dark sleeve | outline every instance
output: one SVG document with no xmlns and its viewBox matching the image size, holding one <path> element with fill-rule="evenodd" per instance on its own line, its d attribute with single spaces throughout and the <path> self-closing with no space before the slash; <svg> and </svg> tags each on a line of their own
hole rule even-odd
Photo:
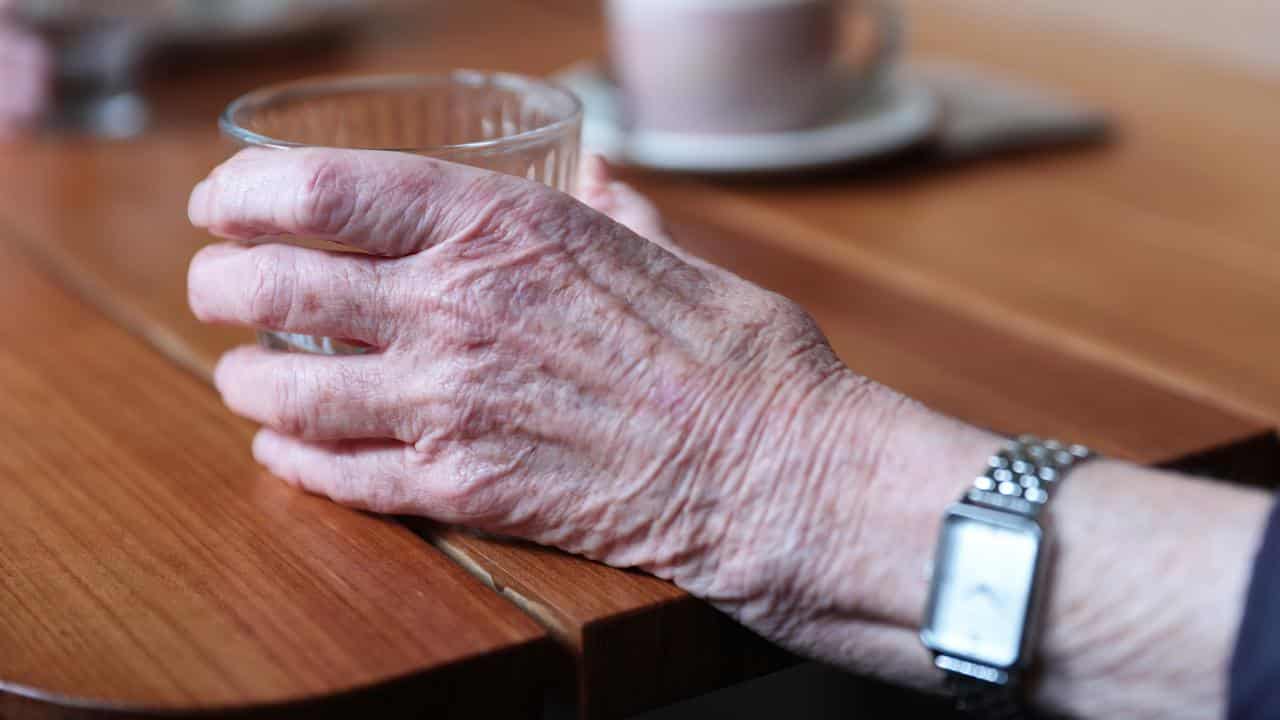
<svg viewBox="0 0 1280 720">
<path fill-rule="evenodd" d="M 1228 712 L 1228 720 L 1260 720 L 1264 718 L 1280 718 L 1280 502 L 1272 510 L 1264 537 L 1255 559 L 1243 617 L 1230 670 Z"/>
</svg>

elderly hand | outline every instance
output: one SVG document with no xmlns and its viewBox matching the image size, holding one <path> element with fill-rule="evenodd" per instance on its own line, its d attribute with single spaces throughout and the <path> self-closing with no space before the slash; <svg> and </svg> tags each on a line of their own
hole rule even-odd
<svg viewBox="0 0 1280 720">
<path fill-rule="evenodd" d="M 237 241 L 283 235 L 321 236 L 378 254 L 332 254 L 280 244 L 211 246 L 195 257 L 190 272 L 190 302 L 201 319 L 359 340 L 375 349 L 362 356 L 313 356 L 244 348 L 228 353 L 216 371 L 217 385 L 232 410 L 265 424 L 253 447 L 259 460 L 284 479 L 351 505 L 377 511 L 417 514 L 518 536 L 667 577 L 792 650 L 902 682 L 936 686 L 940 676 L 917 636 L 927 585 L 919 573 L 930 560 L 942 513 L 1001 439 L 937 415 L 849 372 L 796 305 L 687 255 L 667 239 L 651 206 L 589 165 L 582 197 L 587 204 L 528 181 L 408 155 L 336 150 L 242 151 L 194 191 L 189 212 L 194 223 Z M 1077 470 L 1054 499 L 1055 569 L 1039 653 L 1038 704 L 1083 717 L 1209 717 L 1222 714 L 1226 658 L 1256 542 L 1269 510 L 1270 496 L 1111 462 L 1096 462 Z"/>
<path fill-rule="evenodd" d="M 49 101 L 51 62 L 48 49 L 40 38 L 22 29 L 7 16 L 8 0 L 0 0 L 0 140 L 9 137 L 30 126 L 41 114 Z"/>
<path fill-rule="evenodd" d="M 342 503 L 379 512 L 420 515 L 553 545 L 619 566 L 640 566 L 719 604 L 762 632 L 787 641 L 784 624 L 801 619 L 800 605 L 837 539 L 816 520 L 859 495 L 858 474 L 869 475 L 878 443 L 876 419 L 897 407 L 887 392 L 854 375 L 839 361 L 809 317 L 791 302 L 684 253 L 662 235 L 655 212 L 628 188 L 606 182 L 598 167 L 588 171 L 583 198 L 653 237 L 651 242 L 583 202 L 533 182 L 415 156 L 348 150 L 243 151 L 218 168 L 191 195 L 192 222 L 230 240 L 292 235 L 327 238 L 377 255 L 330 253 L 281 244 L 217 244 L 200 251 L 189 271 L 190 304 L 200 320 L 359 340 L 376 350 L 360 357 L 286 354 L 246 346 L 226 354 L 216 369 L 216 385 L 232 410 L 264 425 L 252 448 L 258 460 L 280 477 Z"/>
</svg>

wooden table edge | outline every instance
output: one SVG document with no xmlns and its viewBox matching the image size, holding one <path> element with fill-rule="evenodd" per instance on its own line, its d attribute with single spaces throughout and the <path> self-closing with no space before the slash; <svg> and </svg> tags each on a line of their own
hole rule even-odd
<svg viewBox="0 0 1280 720">
<path fill-rule="evenodd" d="M 0 717 L 22 720 L 116 720 L 122 718 L 204 718 L 311 718 L 346 717 L 355 712 L 387 712 L 410 707 L 437 707 L 463 692 L 467 694 L 467 706 L 458 717 L 493 708 L 515 712 L 523 706 L 529 710 L 521 716 L 535 717 L 546 672 L 545 658 L 552 651 L 550 639 L 546 635 L 490 651 L 476 654 L 441 667 L 384 679 L 319 696 L 281 699 L 243 705 L 209 706 L 188 709 L 174 706 L 149 706 L 117 704 L 92 698 L 49 693 L 31 687 L 0 681 Z M 499 674 L 504 680 L 504 697 L 484 699 L 483 692 Z"/>
</svg>

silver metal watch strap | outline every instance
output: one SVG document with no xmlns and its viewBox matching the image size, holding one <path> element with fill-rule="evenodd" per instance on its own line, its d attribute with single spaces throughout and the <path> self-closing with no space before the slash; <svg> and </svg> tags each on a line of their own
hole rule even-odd
<svg viewBox="0 0 1280 720">
<path fill-rule="evenodd" d="M 1075 466 L 1093 457 L 1092 451 L 1083 445 L 1062 443 L 1053 439 L 1043 440 L 1031 435 L 1022 435 L 990 457 L 985 471 L 975 479 L 965 498 L 967 502 L 1035 517 L 1048 501 L 1065 475 Z"/>
<path fill-rule="evenodd" d="M 1051 439 L 1044 440 L 1030 435 L 1023 435 L 1011 441 L 988 459 L 987 468 L 975 479 L 963 498 L 965 502 L 1035 518 L 1041 512 L 1072 468 L 1094 457 L 1094 453 L 1083 445 L 1067 444 Z M 947 686 L 955 696 L 958 708 L 973 717 L 997 720 L 1016 720 L 1025 717 L 1019 691 L 1021 677 L 1007 676 L 1008 683 L 988 682 L 966 673 L 948 671 Z"/>
</svg>

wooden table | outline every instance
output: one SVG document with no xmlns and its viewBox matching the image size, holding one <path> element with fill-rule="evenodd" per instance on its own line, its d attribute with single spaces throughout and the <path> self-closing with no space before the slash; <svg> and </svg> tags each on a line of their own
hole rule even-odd
<svg viewBox="0 0 1280 720">
<path fill-rule="evenodd" d="M 539 687 L 571 692 L 585 717 L 619 717 L 737 681 L 787 661 L 757 638 L 667 583 L 542 549 L 434 526 L 377 519 L 298 495 L 255 470 L 246 450 L 250 429 L 221 409 L 204 382 L 217 355 L 248 336 L 195 323 L 185 307 L 185 265 L 206 238 L 186 225 L 184 200 L 191 185 L 228 152 L 210 122 L 229 98 L 262 83 L 310 73 L 488 67 L 544 74 L 603 50 L 596 4 L 576 0 L 444 4 L 427 19 L 337 53 L 259 56 L 222 70 L 172 69 L 155 80 L 157 129 L 132 143 L 45 139 L 0 148 L 0 298 L 11 311 L 0 323 L 0 512 L 0 717 L 13 707 L 40 717 L 67 710 L 103 715 L 140 708 L 181 714 L 228 706 L 262 714 L 443 709 L 461 715 L 532 712 Z M 1280 82 L 1072 34 L 934 10 L 912 4 L 916 54 L 984 63 L 1073 92 L 1115 113 L 1122 137 L 1107 148 L 965 166 L 763 183 L 740 183 L 637 174 L 630 179 L 655 198 L 688 248 L 807 305 L 852 367 L 952 414 L 995 428 L 1070 436 L 1130 460 L 1162 462 L 1263 435 L 1280 420 L 1280 336 L 1267 332 L 1280 310 L 1280 213 L 1269 196 L 1280 175 L 1265 149 L 1280 113 Z"/>
</svg>

